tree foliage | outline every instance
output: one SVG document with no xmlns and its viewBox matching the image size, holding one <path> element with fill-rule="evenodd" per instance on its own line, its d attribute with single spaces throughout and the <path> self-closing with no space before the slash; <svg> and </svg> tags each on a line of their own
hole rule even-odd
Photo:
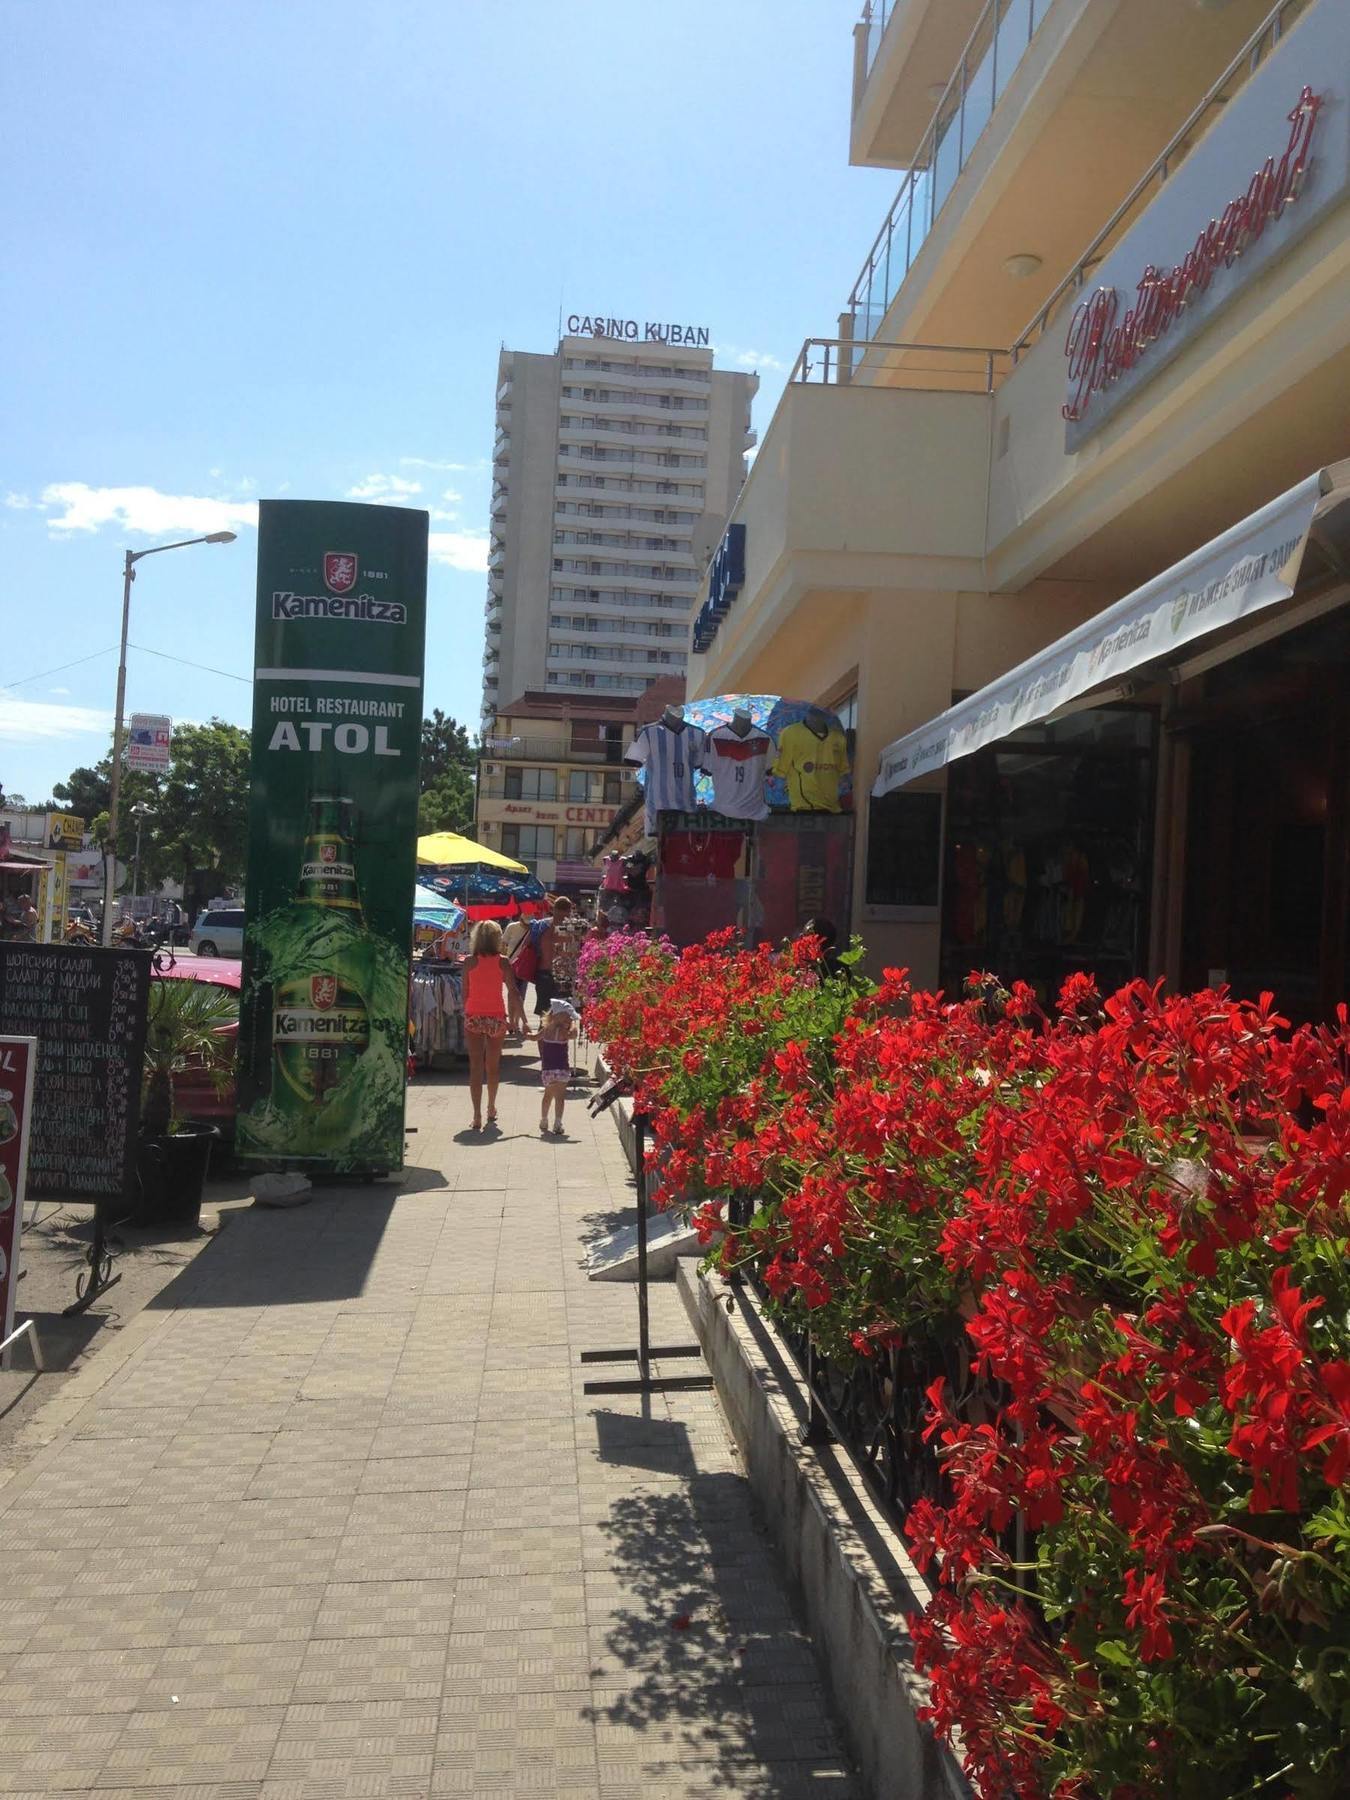
<svg viewBox="0 0 1350 1800">
<path fill-rule="evenodd" d="M 129 866 L 135 853 L 138 816 L 140 824 L 140 885 L 144 892 L 167 880 L 183 881 L 194 871 L 205 871 L 215 887 L 241 884 L 245 873 L 249 787 L 249 732 L 215 717 L 204 724 L 180 724 L 174 729 L 172 766 L 165 772 L 124 769 L 119 804 L 119 856 Z M 96 843 L 102 845 L 107 835 L 112 750 L 93 767 L 79 767 L 53 789 L 56 800 L 71 813 L 83 817 Z"/>
<path fill-rule="evenodd" d="M 477 753 L 466 728 L 437 708 L 423 721 L 419 778 L 419 836 L 441 830 L 466 831 L 473 825 Z"/>
</svg>

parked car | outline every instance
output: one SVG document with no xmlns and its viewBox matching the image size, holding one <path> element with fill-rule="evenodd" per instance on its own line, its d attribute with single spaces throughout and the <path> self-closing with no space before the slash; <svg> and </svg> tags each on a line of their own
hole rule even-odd
<svg viewBox="0 0 1350 1800">
<path fill-rule="evenodd" d="M 235 1021 L 219 1028 L 221 1036 L 230 1040 L 229 1072 L 223 1082 L 201 1065 L 190 1064 L 173 1076 L 174 1108 L 177 1117 L 188 1123 L 216 1125 L 223 1140 L 232 1140 L 236 1111 L 236 1090 L 232 1071 L 234 1046 L 238 1037 L 238 999 L 241 981 L 241 967 L 237 961 L 200 955 L 192 960 L 177 960 L 161 972 L 164 979 L 206 982 L 228 991 L 235 999 Z"/>
<path fill-rule="evenodd" d="M 203 911 L 199 916 L 189 938 L 189 946 L 197 955 L 212 958 L 220 956 L 242 956 L 244 936 L 244 912 L 243 907 Z"/>
</svg>

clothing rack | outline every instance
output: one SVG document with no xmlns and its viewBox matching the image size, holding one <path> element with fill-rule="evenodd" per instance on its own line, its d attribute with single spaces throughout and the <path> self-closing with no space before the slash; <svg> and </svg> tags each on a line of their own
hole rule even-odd
<svg viewBox="0 0 1350 1800">
<path fill-rule="evenodd" d="M 465 1054 L 465 1045 L 462 979 L 458 963 L 422 960 L 412 963 L 409 1000 L 410 1052 L 420 1066 L 429 1067 L 436 1056 L 461 1056 Z"/>
</svg>

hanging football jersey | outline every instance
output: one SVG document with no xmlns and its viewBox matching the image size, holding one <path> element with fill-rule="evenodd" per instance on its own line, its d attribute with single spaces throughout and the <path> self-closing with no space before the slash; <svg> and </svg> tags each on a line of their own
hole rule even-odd
<svg viewBox="0 0 1350 1800">
<path fill-rule="evenodd" d="M 790 809 L 794 812 L 807 811 L 840 812 L 840 785 L 849 768 L 846 738 L 833 724 L 821 738 L 803 721 L 786 726 L 779 737 L 778 753 L 772 772 L 784 779 L 788 789 Z"/>
<path fill-rule="evenodd" d="M 663 811 L 692 812 L 695 808 L 695 774 L 704 764 L 707 734 L 690 724 L 677 732 L 658 721 L 644 726 L 636 735 L 626 754 L 626 760 L 642 765 L 645 771 L 645 820 L 648 833 L 656 832 L 658 816 Z"/>
<path fill-rule="evenodd" d="M 724 816 L 735 819 L 760 820 L 769 814 L 763 786 L 773 742 L 763 733 L 753 729 L 743 737 L 727 725 L 719 725 L 708 733 L 704 767 L 711 780 L 713 789 L 713 809 Z"/>
</svg>

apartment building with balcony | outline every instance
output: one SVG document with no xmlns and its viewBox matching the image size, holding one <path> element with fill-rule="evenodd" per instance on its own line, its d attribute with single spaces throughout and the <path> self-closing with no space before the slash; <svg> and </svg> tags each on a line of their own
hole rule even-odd
<svg viewBox="0 0 1350 1800">
<path fill-rule="evenodd" d="M 689 622 L 700 577 L 743 483 L 746 452 L 755 441 L 749 414 L 758 376 L 714 369 L 712 350 L 687 343 L 569 334 L 552 355 L 503 350 L 499 362 L 484 649 L 483 710 L 485 724 L 504 697 L 530 692 L 633 700 L 657 679 L 685 674 Z M 595 320 L 596 328 L 622 329 L 624 322 Z"/>
<path fill-rule="evenodd" d="M 1345 697 L 1350 645 L 1350 507 L 1343 499 L 1350 448 L 1350 5 L 1329 0 L 872 0 L 854 35 L 851 159 L 898 168 L 898 192 L 851 288 L 845 271 L 838 333 L 807 341 L 732 517 L 744 526 L 745 584 L 722 618 L 703 616 L 689 670 L 692 694 L 770 690 L 834 704 L 854 727 L 858 808 L 854 919 L 874 959 L 950 987 L 975 966 L 1053 986 L 1071 969 L 1274 990 L 1296 1017 L 1324 1014 L 1347 987 L 1350 739 Z"/>
<path fill-rule="evenodd" d="M 590 859 L 593 846 L 634 791 L 633 768 L 622 760 L 634 734 L 637 699 L 625 696 L 560 695 L 537 691 L 522 693 L 493 714 L 484 731 L 476 799 L 476 840 L 526 863 L 550 891 L 575 894 L 598 885 L 599 875 Z"/>
</svg>

